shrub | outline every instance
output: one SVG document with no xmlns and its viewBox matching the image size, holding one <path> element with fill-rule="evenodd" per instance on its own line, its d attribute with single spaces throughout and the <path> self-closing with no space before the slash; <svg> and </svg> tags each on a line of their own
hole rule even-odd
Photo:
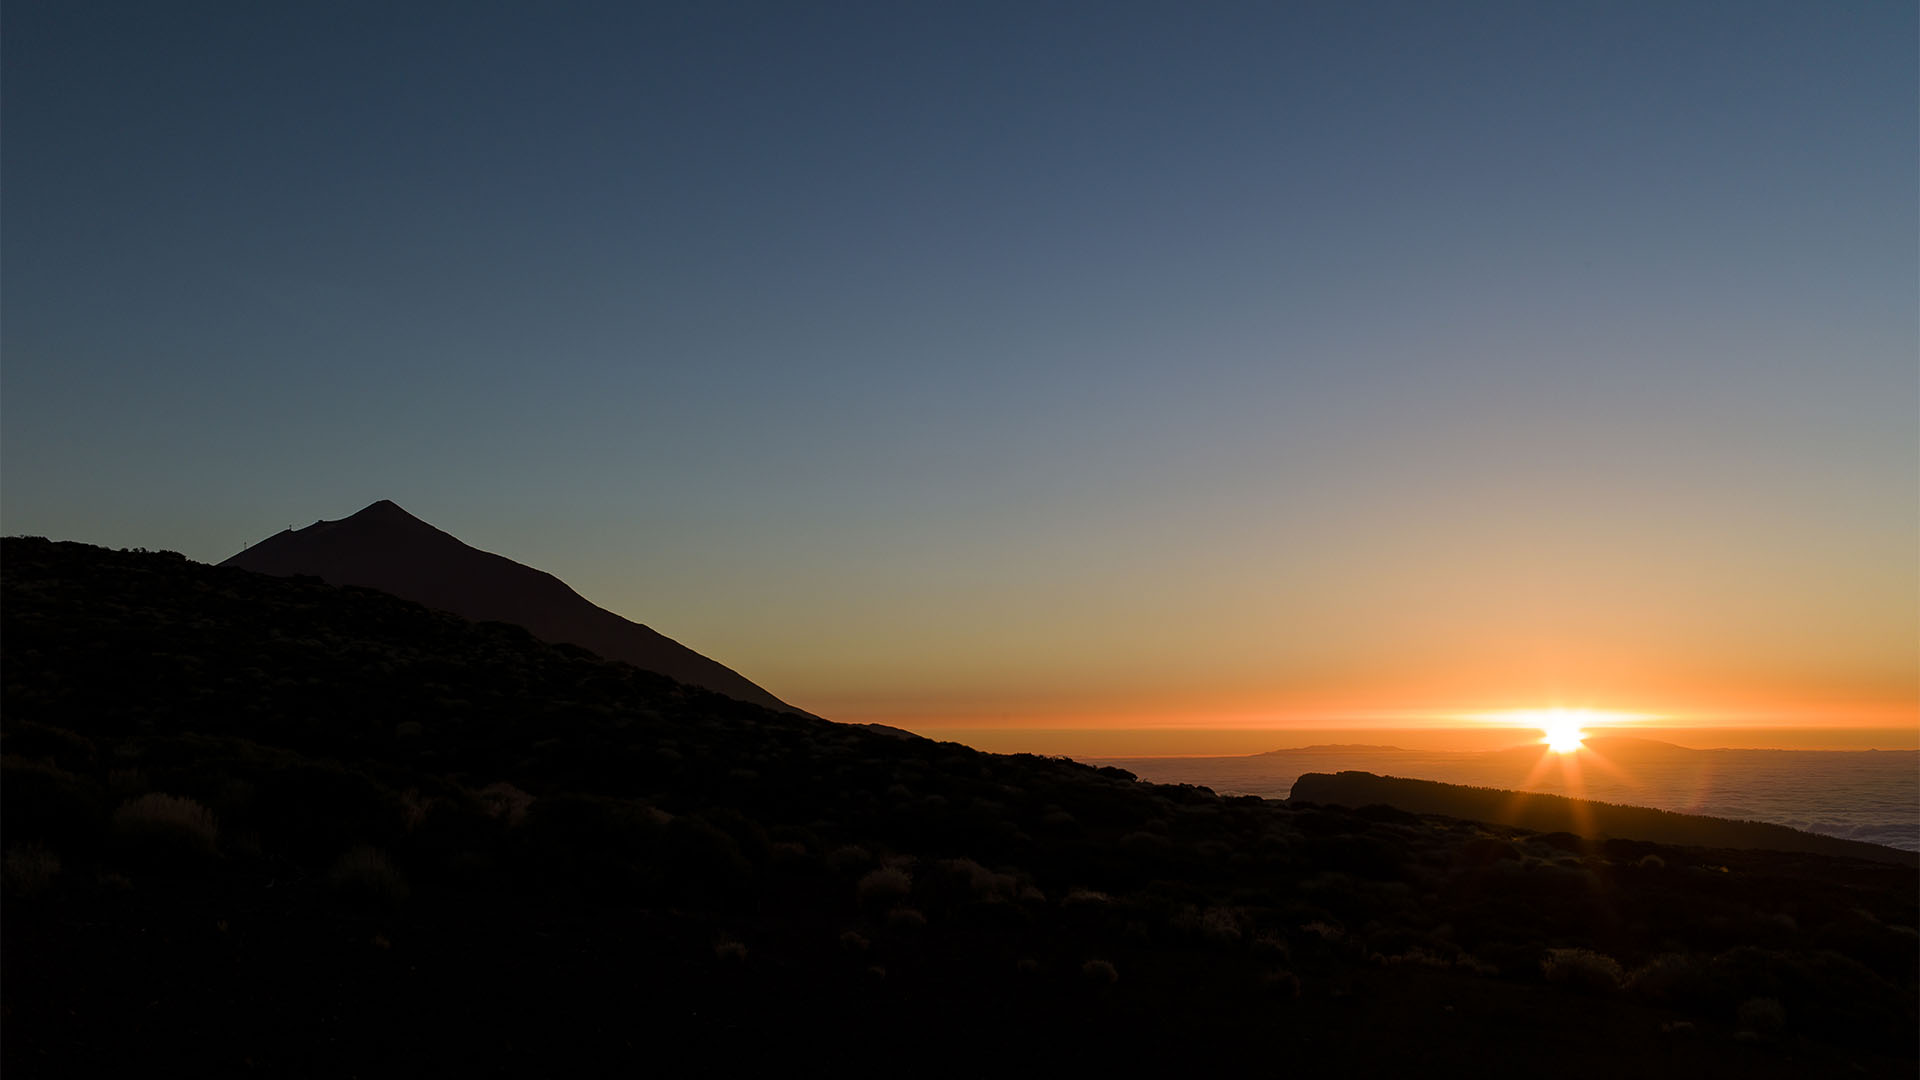
<svg viewBox="0 0 1920 1080">
<path fill-rule="evenodd" d="M 395 907 L 406 900 L 410 891 L 404 878 L 382 851 L 368 846 L 359 846 L 348 851 L 335 860 L 328 874 L 328 882 L 337 895 L 348 901 L 374 907 Z"/>
<path fill-rule="evenodd" d="M 883 867 L 866 873 L 856 885 L 856 895 L 863 904 L 886 907 L 906 898 L 911 890 L 911 876 L 904 870 L 894 867 Z"/>
<path fill-rule="evenodd" d="M 871 853 L 863 847 L 855 845 L 845 845 L 835 849 L 827 855 L 828 865 L 836 870 L 846 870 L 857 869 L 871 864 L 873 860 Z"/>
<path fill-rule="evenodd" d="M 1200 918 L 1199 928 L 1203 936 L 1213 942 L 1225 944 L 1236 944 L 1243 938 L 1238 912 L 1231 908 L 1219 907 L 1209 907 Z"/>
<path fill-rule="evenodd" d="M 1301 992 L 1301 984 L 1299 978 L 1293 972 L 1282 969 L 1275 969 L 1264 972 L 1259 979 L 1260 985 L 1268 994 L 1284 999 L 1297 999 Z"/>
<path fill-rule="evenodd" d="M 532 796 L 512 785 L 503 781 L 490 784 L 474 793 L 493 816 L 511 826 L 518 826 L 524 822 L 528 808 L 534 801 Z"/>
<path fill-rule="evenodd" d="M 887 916 L 888 926 L 896 931 L 915 932 L 925 928 L 927 920 L 924 914 L 913 908 L 901 907 L 890 910 Z"/>
<path fill-rule="evenodd" d="M 781 867 L 796 867 L 810 864 L 811 858 L 807 848 L 803 843 L 791 841 L 775 841 L 768 846 L 769 861 Z"/>
<path fill-rule="evenodd" d="M 682 902 L 727 906 L 744 903 L 751 894 L 754 871 L 732 835 L 703 818 L 682 814 L 665 825 L 662 869 L 666 872 L 668 884 Z"/>
<path fill-rule="evenodd" d="M 1666 1005 L 1695 1007 L 1711 999 L 1715 993 L 1715 984 L 1706 961 L 1697 956 L 1681 953 L 1663 953 L 1653 958 L 1632 973 L 1626 987 L 1637 996 Z"/>
<path fill-rule="evenodd" d="M 1737 1014 L 1738 1030 L 1749 1031 L 1759 1035 L 1771 1035 L 1785 1026 L 1785 1009 L 1778 999 L 1770 997 L 1759 997 L 1746 1000 L 1738 1008 Z"/>
<path fill-rule="evenodd" d="M 1081 968 L 1082 976 L 1091 983 L 1103 986 L 1113 985 L 1118 979 L 1117 970 L 1111 962 L 1099 959 L 1092 959 L 1085 962 Z"/>
<path fill-rule="evenodd" d="M 124 802 L 115 812 L 112 819 L 112 830 L 132 855 L 160 863 L 175 864 L 199 862 L 214 857 L 217 832 L 217 821 L 207 808 L 190 799 L 163 793 L 152 793 Z"/>
<path fill-rule="evenodd" d="M 400 796 L 365 774 L 328 762 L 298 761 L 275 771 L 272 782 L 261 785 L 253 808 L 263 843 L 300 859 L 319 859 L 357 843 L 398 841 L 406 832 L 406 813 Z"/>
<path fill-rule="evenodd" d="M 941 861 L 937 868 L 944 880 L 968 893 L 973 899 L 982 900 L 1002 899 L 1014 895 L 1018 886 L 1016 879 L 1009 875 L 990 871 L 972 859 L 959 858 Z"/>
<path fill-rule="evenodd" d="M 1550 949 L 1542 962 L 1543 973 L 1549 982 L 1564 984 L 1589 992 L 1610 993 L 1618 991 L 1625 981 L 1622 966 L 1611 957 L 1582 948 Z"/>
<path fill-rule="evenodd" d="M 4 861 L 4 873 L 0 875 L 9 894 L 17 898 L 31 897 L 46 890 L 60 873 L 61 863 L 57 856 L 37 844 L 18 846 L 7 852 Z"/>
</svg>

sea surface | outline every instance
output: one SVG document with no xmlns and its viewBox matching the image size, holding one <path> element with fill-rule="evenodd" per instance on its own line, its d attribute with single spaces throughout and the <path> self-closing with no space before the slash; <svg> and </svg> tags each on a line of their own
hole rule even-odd
<svg viewBox="0 0 1920 1080">
<path fill-rule="evenodd" d="M 1350 770 L 1460 784 L 1540 792 L 1731 819 L 1768 822 L 1813 832 L 1920 852 L 1920 751 L 1860 751 L 1691 749 L 1638 740 L 1601 741 L 1570 755 L 1553 755 L 1538 747 L 1478 752 L 1449 752 L 1361 746 L 1308 747 L 1252 756 L 1080 758 L 1089 764 L 1120 766 L 1151 782 L 1200 784 L 1221 793 L 1286 799 L 1296 778 L 1305 773 Z"/>
</svg>

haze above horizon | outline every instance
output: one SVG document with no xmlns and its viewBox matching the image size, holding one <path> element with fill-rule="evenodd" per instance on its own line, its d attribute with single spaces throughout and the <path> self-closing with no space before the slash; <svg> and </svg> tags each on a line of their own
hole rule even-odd
<svg viewBox="0 0 1920 1080">
<path fill-rule="evenodd" d="M 1920 106 L 1912 5 L 1425 5 L 743 6 L 739 5 L 11 5 L 0 17 L 0 181 L 8 195 L 0 259 L 0 530 L 222 559 L 269 534 L 389 499 L 470 544 L 543 570 L 821 716 L 944 731 L 1440 728 L 1466 715 L 1563 706 L 1651 715 L 1670 725 L 1920 728 Z"/>
</svg>

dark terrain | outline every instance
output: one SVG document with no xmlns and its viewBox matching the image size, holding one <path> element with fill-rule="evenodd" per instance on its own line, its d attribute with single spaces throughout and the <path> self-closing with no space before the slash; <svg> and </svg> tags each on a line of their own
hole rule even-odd
<svg viewBox="0 0 1920 1080">
<path fill-rule="evenodd" d="M 374 591 L 197 564 L 176 555 L 9 538 L 0 551 L 5 857 L 0 1061 L 10 1077 L 128 1074 L 388 1075 L 787 1071 L 985 1075 L 1060 1070 L 1337 1069 L 1352 1075 L 1913 1076 L 1916 1063 L 1916 877 L 1910 868 L 1849 858 L 1580 838 L 1373 807 L 1351 810 L 1144 784 L 1122 771 L 1024 755 L 1005 756 L 748 705 L 498 623 L 473 623 Z"/>
</svg>

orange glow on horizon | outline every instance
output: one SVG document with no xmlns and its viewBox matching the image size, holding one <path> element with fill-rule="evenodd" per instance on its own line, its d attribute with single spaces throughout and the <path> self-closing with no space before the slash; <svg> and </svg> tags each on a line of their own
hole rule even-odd
<svg viewBox="0 0 1920 1080">
<path fill-rule="evenodd" d="M 1265 705 L 1222 700 L 1182 702 L 1132 701 L 1110 706 L 1100 701 L 1030 700 L 1013 693 L 1002 700 L 980 700 L 956 709 L 936 700 L 880 699 L 800 700 L 803 706 L 830 719 L 946 729 L 1149 730 L 1282 731 L 1290 729 L 1395 729 L 1544 728 L 1547 714 L 1574 713 L 1583 728 L 1641 729 L 1650 735 L 1669 728 L 1887 729 L 1896 732 L 1920 732 L 1920 702 L 1798 702 L 1748 706 L 1740 703 L 1693 704 L 1655 709 L 1525 705 L 1520 702 L 1409 707 L 1390 704 L 1307 701 Z"/>
<path fill-rule="evenodd" d="M 1560 695 L 1540 695 L 1532 704 L 1511 698 L 1411 707 L 1389 701 L 1301 700 L 1255 703 L 1224 694 L 1187 701 L 1136 699 L 1104 708 L 1106 701 L 1072 702 L 1063 695 L 1032 701 L 1011 693 L 1005 698 L 975 698 L 966 709 L 943 708 L 934 702 L 868 699 L 840 708 L 808 702 L 819 714 L 845 722 L 876 722 L 995 752 L 1028 752 L 1086 757 L 1220 756 L 1330 743 L 1384 745 L 1435 751 L 1479 751 L 1538 744 L 1548 759 L 1577 758 L 1610 772 L 1591 747 L 1580 744 L 1579 753 L 1552 754 L 1542 736 L 1561 723 L 1573 729 L 1562 745 L 1580 737 L 1628 735 L 1703 749 L 1715 747 L 1920 750 L 1920 703 L 1798 701 L 1748 708 L 1731 696 L 1712 706 L 1692 700 L 1657 710 L 1589 699 L 1543 706 Z"/>
</svg>

